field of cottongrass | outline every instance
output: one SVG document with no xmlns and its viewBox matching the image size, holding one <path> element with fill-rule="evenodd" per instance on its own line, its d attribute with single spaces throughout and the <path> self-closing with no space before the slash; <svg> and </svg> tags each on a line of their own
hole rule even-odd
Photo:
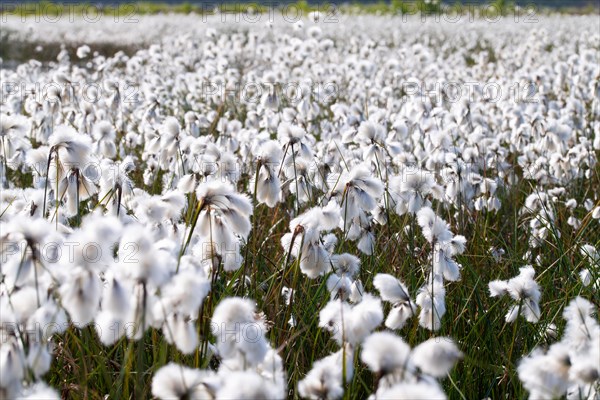
<svg viewBox="0 0 600 400">
<path fill-rule="evenodd" d="M 338 15 L 331 21 L 315 12 L 295 22 L 281 18 L 255 20 L 181 15 L 142 16 L 133 21 L 41 21 L 7 18 L 4 46 L 21 41 L 52 59 L 2 60 L 0 119 L 0 398 L 167 399 L 552 399 L 597 399 L 600 395 L 600 330 L 597 317 L 600 282 L 600 39 L 597 16 L 544 16 L 529 22 L 506 16 L 499 21 Z M 102 54 L 108 42 L 117 53 Z"/>
</svg>

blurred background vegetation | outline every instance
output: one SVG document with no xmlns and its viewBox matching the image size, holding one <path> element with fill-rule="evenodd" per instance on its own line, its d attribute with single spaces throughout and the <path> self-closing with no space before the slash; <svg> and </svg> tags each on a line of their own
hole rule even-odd
<svg viewBox="0 0 600 400">
<path fill-rule="evenodd" d="M 475 12 L 479 14 L 492 13 L 496 16 L 498 12 L 509 13 L 517 7 L 534 7 L 540 11 L 547 12 L 578 13 L 591 13 L 600 11 L 600 0 L 469 0 L 465 1 L 413 0 L 337 0 L 320 1 L 316 0 L 250 0 L 246 1 L 232 0 L 206 0 L 202 1 L 176 0 L 91 0 L 87 1 L 69 0 L 44 0 L 40 1 L 28 0 L 17 0 L 0 3 L 0 13 L 16 15 L 33 15 L 42 12 L 49 14 L 63 14 L 67 10 L 73 14 L 93 6 L 99 12 L 111 15 L 118 11 L 131 12 L 133 8 L 137 14 L 178 13 L 213 13 L 215 8 L 228 11 L 247 11 L 250 7 L 256 12 L 264 12 L 268 7 L 288 5 L 294 6 L 303 11 L 311 11 L 334 5 L 340 10 L 368 13 L 398 13 L 409 14 L 419 12 L 435 13 L 452 12 Z"/>
<path fill-rule="evenodd" d="M 0 2 L 0 14 L 3 20 L 7 18 L 34 18 L 41 15 L 49 18 L 67 15 L 74 16 L 85 14 L 89 18 L 95 18 L 100 14 L 110 17 L 117 15 L 132 17 L 143 15 L 152 15 L 172 13 L 210 15 L 226 12 L 257 13 L 265 13 L 272 12 L 274 8 L 282 9 L 287 6 L 304 16 L 313 11 L 320 11 L 330 16 L 335 12 L 349 14 L 416 15 L 456 14 L 469 15 L 496 20 L 500 14 L 508 17 L 519 11 L 524 16 L 538 16 L 551 13 L 574 14 L 600 14 L 600 0 L 401 0 L 291 0 L 147 0 L 140 1 L 132 0 L 12 0 Z M 65 49 L 74 56 L 77 47 L 84 43 L 36 43 L 27 37 L 16 33 L 4 25 L 0 31 L 0 63 L 3 68 L 13 68 L 19 63 L 33 58 L 43 62 L 54 61 L 61 49 Z M 141 40 L 137 46 L 112 43 L 95 43 L 93 50 L 102 55 L 111 56 L 120 51 L 132 56 L 144 44 Z"/>
</svg>

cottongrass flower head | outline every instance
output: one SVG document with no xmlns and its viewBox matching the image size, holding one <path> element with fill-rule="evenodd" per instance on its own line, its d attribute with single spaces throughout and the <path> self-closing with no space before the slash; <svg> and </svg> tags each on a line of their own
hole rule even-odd
<svg viewBox="0 0 600 400">
<path fill-rule="evenodd" d="M 445 377 L 463 355 L 450 338 L 436 338 L 430 339 L 418 345 L 414 350 L 400 338 L 391 332 L 375 332 L 364 341 L 361 355 L 361 359 L 375 375 L 375 383 L 377 398 L 384 393 L 395 393 L 393 389 L 400 385 L 420 383 L 425 384 L 422 388 L 423 394 L 432 392 L 425 390 L 429 387 L 435 389 L 444 396 L 440 386 L 435 379 Z M 420 395 L 415 398 L 424 398 Z"/>
<path fill-rule="evenodd" d="M 519 275 L 507 281 L 497 280 L 491 281 L 488 285 L 491 297 L 499 297 L 507 294 L 518 303 L 512 306 L 506 315 L 506 322 L 514 322 L 519 315 L 523 315 L 528 322 L 538 322 L 540 315 L 540 310 L 539 303 L 541 295 L 540 287 L 534 279 L 535 275 L 535 269 L 531 266 L 526 266 L 519 269 Z"/>
<path fill-rule="evenodd" d="M 287 179 L 282 185 L 282 189 L 286 193 L 288 192 L 295 196 L 297 206 L 310 202 L 314 195 L 314 182 L 312 178 L 313 167 L 310 160 L 303 158 L 292 158 L 288 156 L 283 160 L 283 170 L 284 174 Z"/>
<path fill-rule="evenodd" d="M 77 57 L 81 59 L 86 58 L 89 54 L 91 50 L 89 46 L 87 45 L 83 45 L 79 47 L 78 47 L 76 51 L 76 53 Z"/>
<path fill-rule="evenodd" d="M 6 224 L 3 223 L 3 231 L 0 237 L 0 255 L 3 261 L 1 270 L 2 278 L 4 282 L 10 290 L 34 281 L 35 277 L 36 268 L 41 271 L 41 264 L 43 257 L 40 251 L 52 237 L 51 234 L 52 227 L 50 223 L 45 220 L 41 219 L 36 220 L 36 223 L 31 223 L 31 218 L 21 215 L 13 216 Z"/>
<path fill-rule="evenodd" d="M 101 309 L 94 320 L 96 329 L 100 340 L 104 345 L 108 346 L 113 344 L 125 334 L 125 326 L 131 311 L 131 285 L 127 280 L 118 278 L 112 273 L 108 271 L 104 284 L 101 302 Z"/>
<path fill-rule="evenodd" d="M 391 303 L 393 307 L 385 321 L 385 325 L 390 329 L 402 329 L 408 319 L 416 313 L 416 305 L 411 298 L 406 287 L 402 282 L 391 275 L 381 273 L 376 275 L 373 281 L 373 285 L 379 292 L 382 300 Z"/>
<path fill-rule="evenodd" d="M 114 128 L 110 122 L 106 121 L 100 121 L 94 125 L 92 135 L 95 140 L 93 150 L 97 153 L 105 157 L 110 158 L 115 157 L 117 149 L 115 144 L 116 132 Z"/>
<path fill-rule="evenodd" d="M 9 336 L 7 341 L 0 346 L 0 394 L 6 395 L 7 398 L 16 397 L 22 386 L 22 381 L 26 368 L 26 360 L 20 345 L 14 336 Z"/>
<path fill-rule="evenodd" d="M 49 345 L 45 343 L 34 343 L 29 346 L 27 354 L 27 365 L 29 370 L 33 375 L 36 380 L 40 378 L 47 373 L 50 369 L 51 364 L 52 360 L 51 348 L 51 344 Z"/>
<path fill-rule="evenodd" d="M 361 358 L 362 362 L 366 364 L 370 370 L 382 377 L 388 374 L 410 375 L 415 370 L 410 357 L 411 350 L 410 346 L 404 342 L 402 338 L 390 332 L 375 332 L 367 337 L 362 345 Z"/>
<path fill-rule="evenodd" d="M 575 297 L 563 311 L 563 316 L 567 323 L 565 333 L 565 337 L 573 348 L 579 351 L 585 351 L 589 350 L 589 346 L 593 343 L 593 339 L 600 333 L 600 329 L 597 321 L 593 316 L 597 308 L 589 301 L 581 297 Z"/>
<path fill-rule="evenodd" d="M 296 125 L 285 122 L 281 122 L 277 129 L 277 138 L 284 147 L 284 157 L 289 157 L 290 160 L 295 157 L 301 157 L 308 160 L 312 159 L 312 152 L 309 145 L 307 142 L 307 135 L 304 129 Z"/>
<path fill-rule="evenodd" d="M 395 203 L 395 210 L 397 214 L 402 215 L 406 213 L 415 214 L 424 207 L 429 207 L 430 203 L 426 196 L 435 193 L 437 198 L 441 197 L 440 191 L 441 189 L 436 183 L 433 173 L 423 170 L 412 168 L 404 168 L 401 175 L 394 177 L 390 180 L 390 186 L 392 189 L 392 199 Z"/>
<path fill-rule="evenodd" d="M 66 211 L 68 216 L 73 216 L 77 214 L 79 209 L 79 202 L 89 198 L 97 192 L 96 184 L 87 176 L 87 163 L 89 162 L 92 142 L 89 136 L 77 132 L 71 127 L 65 125 L 57 127 L 55 131 L 50 137 L 48 142 L 50 146 L 46 171 L 46 191 L 49 184 L 54 193 L 54 198 L 58 207 L 61 201 L 66 201 Z M 43 207 L 44 213 L 46 208 L 46 194 Z"/>
<path fill-rule="evenodd" d="M 315 362 L 312 368 L 305 377 L 298 384 L 298 391 L 301 397 L 304 398 L 317 400 L 322 399 L 340 399 L 344 394 L 344 382 L 343 371 L 346 370 L 346 383 L 351 381 L 354 372 L 353 363 L 353 352 L 351 346 L 346 345 L 346 348 L 341 350 Z M 345 369 L 344 366 L 344 355 L 345 357 Z"/>
<path fill-rule="evenodd" d="M 447 240 L 435 243 L 434 250 L 430 257 L 433 257 L 433 262 L 432 266 L 434 275 L 438 276 L 442 276 L 449 281 L 457 281 L 461 279 L 460 271 L 463 267 L 454 258 L 455 256 L 464 252 L 466 243 L 466 238 L 461 235 L 457 235 Z"/>
<path fill-rule="evenodd" d="M 339 296 L 343 300 L 349 299 L 353 302 L 359 302 L 362 298 L 363 289 L 361 281 L 355 278 L 359 271 L 360 267 L 360 259 L 353 255 L 346 253 L 341 254 L 336 254 L 331 256 L 330 260 L 334 273 L 330 275 L 327 281 L 327 286 L 333 297 Z"/>
<path fill-rule="evenodd" d="M 577 297 L 571 301 L 562 314 L 568 323 L 562 340 L 553 344 L 547 349 L 536 348 L 520 361 L 517 369 L 519 378 L 529 393 L 530 399 L 545 398 L 556 398 L 564 396 L 568 399 L 596 399 L 599 393 L 598 388 L 600 381 L 600 327 L 597 320 L 593 316 L 597 308 L 589 301 L 581 297 Z"/>
<path fill-rule="evenodd" d="M 134 193 L 134 185 L 129 175 L 135 168 L 135 164 L 134 160 L 131 156 L 127 156 L 122 161 L 116 162 L 107 159 L 103 159 L 100 164 L 101 172 L 100 180 L 99 184 L 100 188 L 98 195 L 99 202 L 105 205 L 108 211 L 114 214 L 119 215 L 123 204 L 126 204 L 132 197 Z"/>
<path fill-rule="evenodd" d="M 209 181 L 198 186 L 196 193 L 198 200 L 198 207 L 200 211 L 208 213 L 200 220 L 200 226 L 207 226 L 207 216 L 211 211 L 215 211 L 230 228 L 237 234 L 245 238 L 249 233 L 251 229 L 249 218 L 252 213 L 252 205 L 250 199 L 245 195 L 238 193 L 230 183 L 214 181 Z"/>
<path fill-rule="evenodd" d="M 266 340 L 265 335 L 267 330 L 263 320 L 257 315 L 254 303 L 250 300 L 232 297 L 221 301 L 215 309 L 211 323 L 211 328 L 213 333 L 217 338 L 217 348 L 221 357 L 225 359 L 241 357 L 246 365 L 250 365 L 254 366 L 262 362 L 267 354 L 269 349 L 269 345 Z"/>
<path fill-rule="evenodd" d="M 331 182 L 330 188 L 331 192 L 331 196 L 336 196 L 340 201 L 340 206 L 342 210 L 342 216 L 346 225 L 354 218 L 358 216 L 359 211 L 370 211 L 376 208 L 378 199 L 383 195 L 384 185 L 379 179 L 373 177 L 369 169 L 364 165 L 359 165 L 340 175 L 333 175 L 328 178 L 328 182 Z M 348 229 L 348 226 L 344 227 L 344 231 Z"/>
<path fill-rule="evenodd" d="M 441 378 L 446 376 L 460 358 L 462 358 L 462 354 L 452 339 L 445 337 L 437 337 L 428 340 L 415 347 L 412 353 L 412 363 L 424 373 L 437 378 Z"/>
<path fill-rule="evenodd" d="M 585 261 L 589 264 L 589 268 L 585 268 L 581 270 L 579 275 L 584 286 L 588 286 L 592 284 L 596 289 L 600 289 L 600 253 L 594 246 L 587 244 L 583 244 L 580 249 L 580 253 L 583 257 Z"/>
<path fill-rule="evenodd" d="M 337 343 L 341 345 L 348 343 L 352 345 L 360 344 L 369 334 L 383 322 L 383 313 L 380 299 L 369 294 L 364 293 L 362 301 L 353 306 L 340 300 L 332 300 L 320 311 L 319 318 L 319 326 L 331 332 Z"/>
<path fill-rule="evenodd" d="M 151 231 L 140 224 L 132 223 L 124 229 L 119 243 L 118 252 L 120 256 L 119 263 L 122 267 L 123 274 L 136 283 L 147 285 L 157 288 L 164 284 L 174 269 L 174 261 L 170 250 L 161 247 L 161 243 L 155 241 Z"/>
<path fill-rule="evenodd" d="M 182 255 L 190 241 L 196 224 L 199 228 L 200 239 L 197 245 L 202 254 L 202 258 L 210 260 L 220 256 L 223 263 L 223 268 L 227 271 L 237 270 L 241 266 L 242 260 L 239 252 L 241 241 L 246 240 L 251 229 L 250 218 L 253 212 L 253 208 L 250 199 L 245 195 L 238 193 L 230 183 L 217 181 L 208 181 L 199 185 L 196 191 L 198 201 L 194 218 L 187 241 L 182 250 Z"/>
<path fill-rule="evenodd" d="M 429 282 L 422 286 L 417 294 L 415 302 L 420 308 L 419 319 L 419 323 L 421 327 L 434 331 L 441 329 L 441 318 L 445 315 L 446 311 L 445 295 L 446 291 L 441 280 L 441 279 L 429 277 Z"/>
<path fill-rule="evenodd" d="M 423 207 L 417 214 L 417 221 L 422 230 L 423 235 L 429 243 L 445 242 L 451 239 L 452 235 L 450 231 L 449 226 L 445 221 L 436 215 L 432 209 L 428 207 Z"/>
<path fill-rule="evenodd" d="M 69 314 L 70 318 L 74 325 L 81 328 L 84 327 L 92 321 L 96 315 L 100 307 L 101 291 L 101 282 L 98 274 L 94 271 L 87 268 L 77 267 L 69 274 L 67 281 L 63 283 L 59 289 L 63 306 Z"/>
<path fill-rule="evenodd" d="M 446 400 L 447 397 L 440 387 L 436 384 L 425 382 L 421 382 L 417 383 L 401 383 L 393 386 L 380 392 L 378 391 L 376 398 L 383 400 Z"/>
<path fill-rule="evenodd" d="M 199 342 L 198 335 L 196 329 L 195 321 L 184 315 L 176 312 L 170 314 L 165 318 L 162 329 L 166 342 L 174 345 L 184 354 L 192 354 L 197 349 Z"/>
<path fill-rule="evenodd" d="M 26 139 L 27 133 L 30 128 L 30 122 L 26 117 L 19 115 L 9 115 L 2 113 L 0 116 L 0 158 L 2 161 L 0 168 L 8 167 L 15 170 L 18 166 L 26 161 L 27 154 L 32 147 L 31 143 Z M 1 182 L 4 184 L 7 182 Z"/>
<path fill-rule="evenodd" d="M 327 272 L 331 269 L 331 256 L 322 235 L 323 232 L 330 231 L 338 226 L 340 219 L 340 213 L 338 204 L 334 201 L 330 201 L 325 207 L 313 207 L 297 217 L 291 220 L 289 225 L 290 231 L 281 237 L 281 244 L 284 250 L 288 255 L 288 262 L 290 257 L 300 260 L 300 270 L 310 278 L 315 278 Z"/>
<path fill-rule="evenodd" d="M 359 271 L 360 267 L 360 259 L 353 255 L 346 253 L 341 254 L 332 255 L 331 260 L 335 273 L 339 275 L 346 275 L 350 277 L 354 277 Z"/>
<path fill-rule="evenodd" d="M 197 370 L 172 363 L 169 363 L 158 370 L 154 375 L 151 388 L 152 395 L 162 400 L 179 399 L 214 399 L 219 382 L 214 373 L 206 371 Z"/>
<path fill-rule="evenodd" d="M 59 400 L 60 397 L 57 391 L 49 386 L 43 382 L 37 382 L 25 389 L 18 397 L 19 400 L 37 400 L 41 399 L 48 400 Z"/>
<path fill-rule="evenodd" d="M 55 131 L 49 139 L 48 142 L 50 149 L 56 153 L 59 160 L 68 166 L 83 166 L 87 160 L 91 150 L 91 140 L 89 136 L 80 134 L 72 128 L 66 125 L 65 125 L 55 127 Z"/>
<path fill-rule="evenodd" d="M 251 400 L 272 399 L 274 400 L 286 398 L 285 387 L 277 384 L 270 380 L 266 379 L 256 372 L 252 371 L 238 371 L 227 373 L 222 385 L 217 392 L 216 399 L 246 399 Z"/>
<path fill-rule="evenodd" d="M 277 172 L 281 163 L 282 155 L 282 151 L 279 143 L 275 141 L 269 141 L 260 145 L 260 149 L 257 158 L 257 171 L 256 176 L 250 181 L 250 187 L 255 188 L 255 192 L 256 198 L 259 202 L 267 204 L 268 207 L 272 208 L 282 199 L 281 192 L 281 183 Z"/>
<path fill-rule="evenodd" d="M 529 393 L 530 399 L 555 398 L 563 396 L 567 391 L 569 387 L 569 381 L 568 376 L 570 365 L 570 361 L 567 347 L 559 343 L 551 346 L 549 350 L 545 352 L 539 349 L 534 350 L 529 356 L 521 360 L 518 367 L 519 378 Z"/>
<path fill-rule="evenodd" d="M 335 274 L 331 274 L 327 280 L 326 285 L 331 295 L 331 299 L 336 299 L 338 298 L 344 301 L 348 301 L 352 303 L 359 303 L 362 299 L 364 289 L 361 280 L 352 280 L 346 276 L 339 276 Z"/>
<path fill-rule="evenodd" d="M 169 308 L 176 307 L 179 312 L 185 315 L 193 316 L 197 314 L 204 300 L 210 291 L 211 287 L 210 281 L 206 275 L 200 271 L 191 268 L 183 269 L 173 276 L 168 282 L 161 287 L 161 298 L 162 302 L 167 304 Z"/>
</svg>

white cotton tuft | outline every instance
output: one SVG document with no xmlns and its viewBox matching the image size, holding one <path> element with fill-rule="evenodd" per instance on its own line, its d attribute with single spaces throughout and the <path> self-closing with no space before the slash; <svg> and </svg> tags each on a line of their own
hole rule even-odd
<svg viewBox="0 0 600 400">
<path fill-rule="evenodd" d="M 408 301 L 410 298 L 407 288 L 403 283 L 391 275 L 380 273 L 375 276 L 373 281 L 373 285 L 379 292 L 382 300 L 394 303 L 401 301 Z"/>
<path fill-rule="evenodd" d="M 179 180 L 177 185 L 177 189 L 183 193 L 192 193 L 196 188 L 197 184 L 195 175 L 191 174 L 187 174 L 182 176 Z"/>
<path fill-rule="evenodd" d="M 282 385 L 278 385 L 269 380 L 265 379 L 257 373 L 252 371 L 246 371 L 242 372 L 230 372 L 225 375 L 226 376 L 220 389 L 217 391 L 215 399 L 221 400 L 238 399 L 281 399 L 285 397 L 285 387 Z"/>
<path fill-rule="evenodd" d="M 416 366 L 420 368 L 423 372 L 437 378 L 441 378 L 447 375 L 458 360 L 462 358 L 462 354 L 459 350 L 454 342 L 450 338 L 444 337 L 437 337 L 428 340 L 418 345 L 413 351 L 412 356 L 412 360 Z"/>
<path fill-rule="evenodd" d="M 346 253 L 342 254 L 338 254 L 331 256 L 331 261 L 333 265 L 334 272 L 339 276 L 346 275 L 350 277 L 354 277 L 359 271 L 360 267 L 360 259 L 353 255 Z"/>
<path fill-rule="evenodd" d="M 411 301 L 409 302 L 403 303 L 395 306 L 391 309 L 385 321 L 385 326 L 390 329 L 394 330 L 398 330 L 403 328 L 408 320 L 415 315 L 416 311 L 416 305 Z"/>
<path fill-rule="evenodd" d="M 343 364 L 345 355 L 346 371 L 346 378 L 347 382 L 351 381 L 354 372 L 353 359 L 353 352 L 350 346 L 346 346 L 345 350 L 341 349 L 337 352 L 315 362 L 312 368 L 305 377 L 298 384 L 298 390 L 301 397 L 312 399 L 320 399 L 324 398 L 331 399 L 338 399 L 342 397 L 344 393 L 343 376 Z"/>
<path fill-rule="evenodd" d="M 446 395 L 438 385 L 434 383 L 429 383 L 423 382 L 421 383 L 402 383 L 395 385 L 390 388 L 377 393 L 377 399 L 384 400 L 446 400 Z"/>
<path fill-rule="evenodd" d="M 193 369 L 172 363 L 162 367 L 154 374 L 151 387 L 152 395 L 162 400 L 166 400 L 186 398 L 195 399 L 212 399 L 220 386 L 220 381 L 213 372 Z"/>
<path fill-rule="evenodd" d="M 78 46 L 76 53 L 77 57 L 81 59 L 86 58 L 90 52 L 91 51 L 89 46 L 87 45 L 83 45 L 79 47 Z"/>
<path fill-rule="evenodd" d="M 173 344 L 184 354 L 190 354 L 194 352 L 198 345 L 199 341 L 194 322 L 189 320 L 177 314 L 174 314 L 167 317 L 162 329 L 164 336 L 168 343 Z"/>
<path fill-rule="evenodd" d="M 100 306 L 101 290 L 101 283 L 99 277 L 95 272 L 79 267 L 77 267 L 70 276 L 68 281 L 63 284 L 60 289 L 62 304 L 69 314 L 72 323 L 79 328 L 83 327 L 93 320 Z"/>
<path fill-rule="evenodd" d="M 490 292 L 490 296 L 492 297 L 496 297 L 501 296 L 507 293 L 508 287 L 508 286 L 506 282 L 507 281 L 495 280 L 488 283 L 488 287 Z"/>
<path fill-rule="evenodd" d="M 396 372 L 402 373 L 405 369 L 412 373 L 412 365 L 409 359 L 411 350 L 409 345 L 404 342 L 400 337 L 388 332 L 377 332 L 370 335 L 364 342 L 362 346 L 361 357 L 362 362 L 366 364 L 372 372 L 385 374 Z"/>
<path fill-rule="evenodd" d="M 18 398 L 20 400 L 41 400 L 39 399 L 48 400 L 59 400 L 60 396 L 56 390 L 50 387 L 44 382 L 37 382 L 31 386 L 26 389 Z"/>
</svg>

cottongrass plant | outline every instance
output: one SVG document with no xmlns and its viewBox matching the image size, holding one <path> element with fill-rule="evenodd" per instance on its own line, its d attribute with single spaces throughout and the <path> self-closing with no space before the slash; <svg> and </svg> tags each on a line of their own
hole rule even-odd
<svg viewBox="0 0 600 400">
<path fill-rule="evenodd" d="M 453 235 L 446 221 L 437 216 L 431 208 L 425 207 L 419 210 L 417 214 L 417 221 L 422 230 L 422 234 L 431 247 L 432 251 L 429 256 L 431 265 L 424 285 L 420 288 L 415 300 L 416 304 L 420 306 L 419 322 L 421 326 L 433 331 L 439 330 L 441 326 L 441 320 L 446 312 L 445 296 L 446 292 L 444 280 L 453 281 L 459 280 L 461 266 L 452 258 L 461 253 L 465 250 L 466 239 L 461 235 Z"/>
<path fill-rule="evenodd" d="M 389 274 L 380 274 L 376 275 L 373 281 L 373 285 L 379 292 L 382 300 L 392 304 L 392 308 L 385 321 L 385 326 L 390 329 L 401 329 L 406 323 L 408 319 L 415 315 L 416 311 L 416 305 L 411 298 L 407 289 L 404 283 Z"/>
<path fill-rule="evenodd" d="M 430 339 L 422 343 L 413 349 L 399 337 L 389 332 L 377 332 L 370 335 L 365 341 L 361 355 L 361 359 L 375 375 L 375 391 L 374 398 L 391 398 L 391 396 L 400 396 L 397 398 L 414 398 L 418 399 L 435 398 L 445 399 L 446 397 L 437 379 L 445 377 L 462 355 L 451 339 L 442 337 Z"/>
<path fill-rule="evenodd" d="M 505 317 L 507 322 L 514 322 L 521 314 L 528 322 L 539 322 L 541 312 L 539 304 L 541 296 L 541 292 L 538 283 L 534 280 L 535 274 L 535 269 L 531 266 L 527 266 L 520 268 L 519 275 L 506 281 L 496 280 L 489 282 L 488 286 L 491 297 L 498 297 L 507 294 L 516 302 L 510 308 Z"/>
<path fill-rule="evenodd" d="M 518 371 L 519 377 L 527 390 L 531 399 L 542 398 L 555 398 L 565 396 L 569 399 L 592 399 L 597 398 L 600 388 L 600 328 L 594 315 L 597 311 L 595 306 L 587 300 L 581 297 L 577 297 L 564 309 L 563 317 L 566 321 L 566 328 L 562 339 L 546 348 L 537 348 L 519 362 Z"/>
<path fill-rule="evenodd" d="M 192 369 L 178 364 L 170 364 L 161 368 L 154 377 L 152 383 L 152 394 L 160 399 L 183 398 L 216 399 L 245 398 L 259 398 L 272 399 L 285 397 L 286 381 L 281 358 L 265 339 L 266 327 L 261 317 L 256 313 L 255 306 L 250 300 L 232 297 L 224 300 L 217 305 L 211 321 L 212 331 L 216 338 L 215 356 L 221 361 L 218 371 Z"/>
</svg>

